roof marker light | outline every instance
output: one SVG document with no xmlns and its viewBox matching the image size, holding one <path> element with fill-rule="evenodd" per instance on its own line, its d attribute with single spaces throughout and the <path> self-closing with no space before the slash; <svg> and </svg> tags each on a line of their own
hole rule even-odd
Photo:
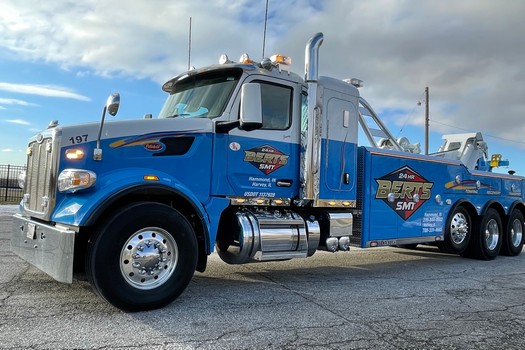
<svg viewBox="0 0 525 350">
<path fill-rule="evenodd" d="M 291 65 L 292 63 L 291 57 L 284 56 L 284 55 L 277 54 L 272 56 L 270 58 L 271 62 L 275 64 Z"/>
<path fill-rule="evenodd" d="M 360 88 L 364 86 L 364 82 L 361 80 L 356 78 L 353 78 L 349 79 L 344 79 L 343 81 L 356 87 L 356 88 Z"/>
<path fill-rule="evenodd" d="M 226 55 L 226 54 L 222 54 L 219 59 L 219 64 L 229 64 L 234 62 L 228 59 L 230 58 Z"/>
<path fill-rule="evenodd" d="M 240 63 L 245 64 L 253 64 L 254 62 L 254 61 L 250 59 L 249 55 L 247 53 L 243 53 L 240 58 L 239 61 Z"/>
</svg>

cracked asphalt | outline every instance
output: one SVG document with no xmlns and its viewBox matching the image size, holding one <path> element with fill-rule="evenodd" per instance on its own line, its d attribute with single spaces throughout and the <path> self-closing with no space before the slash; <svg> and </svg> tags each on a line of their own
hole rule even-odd
<svg viewBox="0 0 525 350">
<path fill-rule="evenodd" d="M 137 313 L 124 313 L 114 308 L 95 295 L 86 281 L 76 281 L 70 285 L 58 283 L 9 251 L 10 216 L 0 213 L 0 349 L 333 349 L 525 349 L 525 253 L 515 258 L 500 257 L 490 262 L 471 260 L 443 254 L 432 248 L 423 246 L 416 250 L 405 250 L 396 248 L 356 249 L 348 253 L 317 252 L 312 258 L 287 261 L 242 265 L 226 265 L 214 254 L 210 258 L 207 272 L 196 274 L 188 288 L 174 303 L 160 310 Z"/>
</svg>

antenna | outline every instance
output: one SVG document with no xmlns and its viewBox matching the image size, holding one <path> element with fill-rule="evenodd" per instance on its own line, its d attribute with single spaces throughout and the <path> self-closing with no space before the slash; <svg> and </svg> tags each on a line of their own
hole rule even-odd
<svg viewBox="0 0 525 350">
<path fill-rule="evenodd" d="M 265 57 L 265 48 L 266 34 L 267 28 L 268 10 L 268 4 L 269 0 L 266 0 L 265 18 L 264 23 L 263 41 L 262 54 L 262 59 L 266 58 Z"/>
<path fill-rule="evenodd" d="M 188 70 L 190 70 L 191 64 L 191 43 L 192 25 L 192 17 L 190 17 L 189 20 L 189 32 L 188 49 Z"/>
<path fill-rule="evenodd" d="M 429 89 L 427 86 L 425 89 L 425 154 L 428 155 L 429 149 Z"/>
</svg>

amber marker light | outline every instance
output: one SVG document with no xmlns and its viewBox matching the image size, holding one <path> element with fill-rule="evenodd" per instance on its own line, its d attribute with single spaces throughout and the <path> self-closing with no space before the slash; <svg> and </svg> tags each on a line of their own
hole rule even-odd
<svg viewBox="0 0 525 350">
<path fill-rule="evenodd" d="M 143 178 L 144 180 L 149 181 L 157 181 L 159 180 L 158 176 L 152 175 L 144 175 Z"/>
<path fill-rule="evenodd" d="M 67 149 L 65 153 L 66 158 L 70 160 L 80 160 L 84 158 L 84 151 L 81 149 Z"/>
</svg>

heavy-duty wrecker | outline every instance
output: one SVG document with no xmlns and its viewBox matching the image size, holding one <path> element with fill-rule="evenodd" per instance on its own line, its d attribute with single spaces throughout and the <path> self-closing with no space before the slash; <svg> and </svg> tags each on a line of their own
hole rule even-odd
<svg viewBox="0 0 525 350">
<path fill-rule="evenodd" d="M 116 307 L 129 311 L 153 309 L 167 305 L 184 291 L 196 271 L 205 271 L 208 255 L 215 251 L 227 263 L 236 264 L 310 257 L 319 249 L 335 252 L 357 247 L 436 245 L 441 251 L 487 260 L 502 254 L 515 257 L 523 248 L 524 214 L 524 177 L 492 172 L 492 168 L 507 164 L 499 155 L 488 157 L 488 148 L 481 133 L 446 135 L 444 144 L 436 154 L 418 155 L 419 145 L 393 137 L 371 106 L 360 95 L 361 81 L 318 76 L 319 49 L 324 39 L 320 32 L 307 42 L 304 78 L 289 71 L 290 59 L 280 54 L 256 63 L 244 54 L 240 62 L 231 62 L 225 54 L 217 65 L 190 70 L 166 82 L 162 87 L 168 96 L 158 118 L 105 122 L 106 114 L 116 115 L 120 101 L 119 94 L 110 95 L 98 123 L 62 127 L 56 122 L 29 140 L 27 151 L 27 171 L 18 177 L 25 194 L 14 220 L 11 243 L 13 251 L 60 282 L 72 283 L 74 269 L 83 270 L 97 293 Z"/>
</svg>

